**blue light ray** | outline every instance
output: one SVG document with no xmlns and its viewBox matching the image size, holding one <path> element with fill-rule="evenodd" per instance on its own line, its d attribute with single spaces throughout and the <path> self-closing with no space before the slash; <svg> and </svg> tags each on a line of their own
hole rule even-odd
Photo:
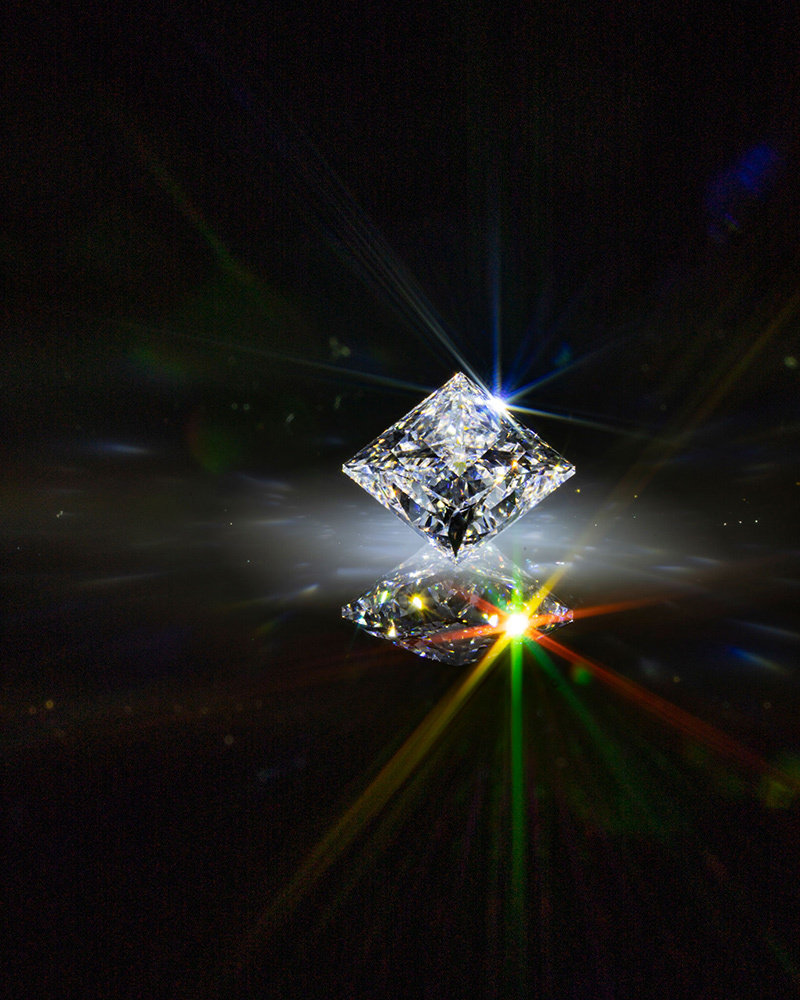
<svg viewBox="0 0 800 1000">
<path fill-rule="evenodd" d="M 588 295 L 588 283 L 582 292 L 578 293 L 562 312 L 554 320 L 549 330 L 545 332 L 541 330 L 542 324 L 536 317 L 530 321 L 510 367 L 509 386 L 513 385 L 519 377 L 524 376 L 536 363 L 541 356 L 547 344 L 553 337 L 574 315 L 577 308 Z M 529 357 L 528 353 L 535 331 L 538 335 L 538 342 L 536 347 Z M 540 295 L 540 301 L 537 307 L 537 312 L 543 312 L 544 304 Z"/>
<path fill-rule="evenodd" d="M 534 389 L 539 388 L 561 376 L 573 372 L 578 368 L 595 359 L 600 355 L 607 352 L 608 345 L 600 349 L 593 351 L 575 360 L 533 380 L 514 391 L 505 398 L 510 402 L 523 397 Z"/>
<path fill-rule="evenodd" d="M 513 413 L 519 413 L 537 416 L 606 432 L 639 439 L 646 439 L 652 441 L 663 440 L 639 428 L 634 430 L 620 427 L 594 420 L 533 408 L 514 405 L 506 401 L 508 409 Z"/>
</svg>

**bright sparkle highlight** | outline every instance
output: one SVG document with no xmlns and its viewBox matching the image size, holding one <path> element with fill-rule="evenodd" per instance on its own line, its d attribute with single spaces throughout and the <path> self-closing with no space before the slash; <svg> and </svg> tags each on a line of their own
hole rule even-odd
<svg viewBox="0 0 800 1000">
<path fill-rule="evenodd" d="M 517 612 L 509 616 L 504 623 L 504 630 L 507 635 L 513 637 L 518 637 L 524 635 L 527 631 L 531 624 L 530 619 L 526 613 L 522 612 Z"/>
</svg>

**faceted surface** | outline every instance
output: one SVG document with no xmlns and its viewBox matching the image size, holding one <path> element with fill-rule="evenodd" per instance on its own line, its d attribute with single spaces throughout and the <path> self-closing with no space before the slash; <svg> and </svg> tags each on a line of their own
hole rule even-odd
<svg viewBox="0 0 800 1000">
<path fill-rule="evenodd" d="M 574 467 L 533 432 L 520 424 L 485 391 L 460 372 L 343 465 L 343 471 L 383 504 L 444 552 L 457 558 L 517 520 L 573 474 Z"/>
<path fill-rule="evenodd" d="M 479 659 L 504 631 L 505 620 L 534 598 L 541 586 L 531 575 L 514 566 L 493 545 L 487 545 L 456 564 L 445 555 L 427 546 L 341 610 L 343 617 L 360 625 L 373 635 L 387 639 L 422 656 L 453 664 L 466 664 Z M 530 626 L 542 632 L 549 631 L 572 620 L 571 611 L 547 595 L 532 615 Z"/>
</svg>

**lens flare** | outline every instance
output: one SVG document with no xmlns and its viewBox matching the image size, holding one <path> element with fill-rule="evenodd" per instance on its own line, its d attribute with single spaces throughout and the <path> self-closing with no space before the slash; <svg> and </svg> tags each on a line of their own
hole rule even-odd
<svg viewBox="0 0 800 1000">
<path fill-rule="evenodd" d="M 503 625 L 504 632 L 510 637 L 520 637 L 526 633 L 531 624 L 531 620 L 527 614 L 523 612 L 515 612 L 506 619 Z"/>
</svg>

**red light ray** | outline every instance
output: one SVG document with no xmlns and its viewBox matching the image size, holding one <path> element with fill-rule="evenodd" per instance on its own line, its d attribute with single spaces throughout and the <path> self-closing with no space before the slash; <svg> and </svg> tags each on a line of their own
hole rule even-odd
<svg viewBox="0 0 800 1000">
<path fill-rule="evenodd" d="M 596 678 L 685 735 L 694 739 L 720 754 L 737 760 L 743 765 L 761 775 L 767 774 L 800 794 L 800 780 L 776 768 L 760 755 L 746 747 L 714 726 L 605 666 L 573 651 L 544 633 L 534 632 L 530 638 L 569 662 L 583 666 Z"/>
<path fill-rule="evenodd" d="M 499 636 L 504 635 L 505 623 L 511 615 L 518 612 L 507 612 L 480 598 L 480 603 L 475 605 L 486 614 L 498 616 L 498 625 L 477 625 L 458 630 L 447 630 L 425 638 L 431 642 L 457 641 L 495 634 Z M 572 618 L 566 621 L 620 612 L 659 603 L 665 598 L 654 597 L 592 606 L 572 612 Z M 531 632 L 538 632 L 542 627 L 566 622 L 563 616 L 549 613 L 540 615 L 532 615 L 525 635 L 534 638 Z M 541 603 L 541 598 L 534 598 L 528 607 Z"/>
</svg>

